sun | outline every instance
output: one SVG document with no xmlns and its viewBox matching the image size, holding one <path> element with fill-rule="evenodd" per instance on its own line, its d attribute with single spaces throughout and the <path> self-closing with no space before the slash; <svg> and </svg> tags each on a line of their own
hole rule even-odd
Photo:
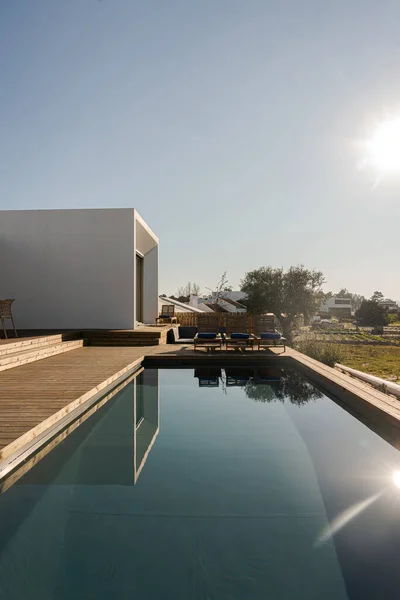
<svg viewBox="0 0 400 600">
<path fill-rule="evenodd" d="M 368 162 L 380 171 L 386 173 L 400 173 L 400 117 L 388 120 L 382 123 L 375 131 L 371 139 L 367 142 Z"/>
<path fill-rule="evenodd" d="M 400 471 L 395 471 L 392 476 L 392 480 L 395 485 L 400 488 Z"/>
</svg>

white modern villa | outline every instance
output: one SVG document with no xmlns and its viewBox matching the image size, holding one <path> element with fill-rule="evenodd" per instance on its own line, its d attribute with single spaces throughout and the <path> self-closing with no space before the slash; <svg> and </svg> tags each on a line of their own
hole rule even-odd
<svg viewBox="0 0 400 600">
<path fill-rule="evenodd" d="M 351 299 L 349 298 L 332 297 L 332 298 L 327 299 L 325 303 L 321 306 L 320 311 L 322 314 L 326 314 L 334 317 L 341 318 L 350 318 L 352 313 L 352 306 Z"/>
<path fill-rule="evenodd" d="M 154 323 L 158 313 L 158 238 L 134 208 L 116 209 L 92 209 L 0 211 L 0 298 L 16 298 L 12 309 L 18 329 L 134 329 L 138 323 Z"/>
</svg>

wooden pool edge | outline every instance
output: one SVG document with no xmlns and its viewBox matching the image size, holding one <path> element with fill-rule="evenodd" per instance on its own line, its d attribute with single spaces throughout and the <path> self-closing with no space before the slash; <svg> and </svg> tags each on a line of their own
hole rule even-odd
<svg viewBox="0 0 400 600">
<path fill-rule="evenodd" d="M 11 487 L 27 472 L 32 468 L 59 444 L 63 441 L 76 429 L 104 405 L 123 389 L 143 371 L 143 368 L 139 367 L 132 372 L 129 372 L 121 378 L 98 393 L 81 405 L 81 409 L 80 414 L 74 415 L 75 410 L 70 412 L 71 418 L 67 420 L 62 419 L 46 432 L 38 436 L 29 444 L 21 448 L 8 458 L 0 464 L 0 494 L 4 492 Z"/>
<path fill-rule="evenodd" d="M 77 398 L 59 410 L 54 413 L 34 427 L 30 429 L 7 445 L 0 450 L 0 481 L 7 475 L 2 475 L 5 464 L 9 462 L 11 457 L 18 459 L 18 455 L 24 451 L 27 446 L 33 445 L 38 438 L 47 434 L 70 415 L 74 414 L 73 421 L 78 417 L 77 413 L 82 406 L 82 413 L 84 410 L 84 406 L 90 401 L 107 393 L 110 388 L 116 386 L 130 376 L 130 374 L 139 370 L 143 364 L 144 356 L 140 356 Z"/>
<path fill-rule="evenodd" d="M 292 365 L 301 372 L 317 387 L 329 396 L 344 409 L 385 440 L 398 450 L 400 450 L 400 402 L 393 397 L 377 390 L 365 383 L 296 351 L 291 350 Z"/>
</svg>

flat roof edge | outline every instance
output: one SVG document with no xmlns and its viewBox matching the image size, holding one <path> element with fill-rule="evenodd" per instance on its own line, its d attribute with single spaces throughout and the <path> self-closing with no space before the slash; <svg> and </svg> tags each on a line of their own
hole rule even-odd
<svg viewBox="0 0 400 600">
<path fill-rule="evenodd" d="M 138 209 L 134 209 L 133 208 L 136 221 L 140 223 L 140 224 L 146 231 L 154 240 L 158 245 L 159 243 L 159 239 L 147 223 L 141 216 L 137 210 Z"/>
</svg>

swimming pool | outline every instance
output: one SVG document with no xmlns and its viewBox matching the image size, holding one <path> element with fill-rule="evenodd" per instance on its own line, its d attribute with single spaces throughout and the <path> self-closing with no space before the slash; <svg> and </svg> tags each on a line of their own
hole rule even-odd
<svg viewBox="0 0 400 600">
<path fill-rule="evenodd" d="M 146 369 L 0 496 L 0 599 L 25 599 L 202 599 L 274 599 L 384 599 L 397 597 L 400 580 L 398 562 L 400 555 L 400 490 L 393 475 L 400 467 L 399 452 L 294 371 L 207 367 L 195 369 Z"/>
</svg>

